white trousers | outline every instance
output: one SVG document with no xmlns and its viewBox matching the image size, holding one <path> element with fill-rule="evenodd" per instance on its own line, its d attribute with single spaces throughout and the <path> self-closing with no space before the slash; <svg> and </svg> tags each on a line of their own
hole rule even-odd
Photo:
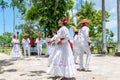
<svg viewBox="0 0 120 80">
<path fill-rule="evenodd" d="M 37 46 L 37 50 L 38 56 L 41 56 L 42 50 L 42 46 Z"/>
<path fill-rule="evenodd" d="M 79 50 L 80 48 L 79 62 L 80 60 L 80 69 L 86 68 L 84 69 L 89 69 L 89 64 L 91 55 L 91 51 L 90 50 L 89 45 L 87 46 L 80 46 Z M 86 59 L 85 64 L 82 62 L 84 61 L 83 58 L 84 60 L 83 56 L 85 52 L 86 54 Z"/>
<path fill-rule="evenodd" d="M 80 51 L 79 53 L 79 49 L 73 49 L 74 55 L 74 61 L 76 64 L 77 56 L 78 58 Z"/>
<path fill-rule="evenodd" d="M 26 46 L 23 47 L 24 51 L 24 56 L 27 57 L 27 52 L 29 57 L 30 57 L 30 47 Z"/>
</svg>

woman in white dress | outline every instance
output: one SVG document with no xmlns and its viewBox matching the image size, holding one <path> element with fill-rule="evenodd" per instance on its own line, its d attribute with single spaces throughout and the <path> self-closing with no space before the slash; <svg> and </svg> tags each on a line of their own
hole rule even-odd
<svg viewBox="0 0 120 80">
<path fill-rule="evenodd" d="M 74 33 L 73 42 L 73 47 L 74 57 L 74 61 L 77 65 L 76 59 L 77 61 L 77 57 L 80 55 L 79 52 L 80 54 L 79 49 L 78 37 L 78 33 L 77 29 Z"/>
<path fill-rule="evenodd" d="M 54 52 L 57 46 L 56 43 L 58 41 L 56 39 L 57 34 L 56 36 L 57 32 L 55 30 L 52 34 L 53 36 L 51 40 L 51 41 L 54 40 L 56 40 L 56 41 L 54 41 L 51 43 L 50 54 L 49 59 L 48 57 L 49 65 L 51 64 L 53 59 L 54 59 L 55 52 Z"/>
<path fill-rule="evenodd" d="M 14 35 L 12 41 L 13 46 L 12 50 L 10 54 L 10 57 L 15 58 L 21 58 L 22 56 L 20 49 L 19 42 L 20 44 L 19 40 L 16 35 Z"/>
<path fill-rule="evenodd" d="M 57 40 L 60 40 L 57 42 L 57 46 L 54 52 L 56 53 L 54 56 L 54 58 L 47 72 L 49 74 L 55 76 L 55 78 L 64 78 L 62 77 L 70 79 L 71 78 L 75 77 L 76 71 L 74 60 L 73 53 L 71 49 L 70 45 L 68 41 L 70 39 L 69 32 L 69 31 L 66 26 L 67 26 L 68 22 L 68 19 L 67 18 L 63 18 L 59 20 L 58 25 L 61 27 L 58 31 L 56 37 Z"/>
<path fill-rule="evenodd" d="M 49 34 L 46 34 L 46 41 L 45 39 L 46 43 L 46 51 L 45 55 L 47 58 L 50 54 L 51 44 L 49 44 L 49 43 L 51 39 Z"/>
<path fill-rule="evenodd" d="M 40 57 L 42 52 L 42 46 L 43 42 L 42 35 L 40 34 L 38 34 L 38 39 L 37 37 L 35 43 L 37 43 L 37 49 L 38 57 Z"/>
</svg>

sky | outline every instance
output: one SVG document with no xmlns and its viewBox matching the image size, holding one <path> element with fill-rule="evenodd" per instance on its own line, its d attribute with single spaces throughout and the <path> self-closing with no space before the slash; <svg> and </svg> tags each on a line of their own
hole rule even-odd
<svg viewBox="0 0 120 80">
<path fill-rule="evenodd" d="M 106 28 L 108 28 L 113 31 L 113 32 L 115 36 L 114 37 L 114 41 L 117 41 L 117 0 L 105 0 L 105 4 L 106 10 L 107 11 L 109 12 L 111 16 L 109 18 L 110 21 L 106 23 Z M 13 13 L 12 8 L 9 8 L 9 7 L 5 9 L 5 28 L 6 26 L 5 31 L 8 32 L 13 32 Z M 0 7 L 0 35 L 3 35 L 3 17 L 2 10 Z M 17 25 L 23 23 L 24 23 L 24 21 L 20 19 L 20 14 L 16 8 L 15 12 L 16 10 L 16 16 L 15 17 L 16 19 L 15 24 Z M 95 3 L 94 8 L 98 10 L 101 10 L 101 0 L 87 0 L 89 1 L 93 1 L 91 2 Z M 75 13 L 76 11 L 76 9 L 81 7 L 79 6 L 80 4 L 80 0 L 74 0 L 75 4 L 74 7 L 73 11 L 74 10 Z M 73 35 L 73 34 L 72 30 L 70 30 L 71 32 L 70 33 L 72 37 Z M 86 0 L 83 0 L 83 4 L 84 2 Z M 7 1 L 9 0 L 4 0 Z M 8 3 L 10 3 L 9 1 Z M 17 30 L 16 31 L 17 33 Z"/>
</svg>

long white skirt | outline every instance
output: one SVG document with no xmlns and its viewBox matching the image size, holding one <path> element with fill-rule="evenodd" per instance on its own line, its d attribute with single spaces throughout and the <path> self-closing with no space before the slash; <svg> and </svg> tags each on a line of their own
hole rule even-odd
<svg viewBox="0 0 120 80">
<path fill-rule="evenodd" d="M 45 56 L 49 56 L 50 54 L 51 45 L 48 45 L 46 49 L 46 51 Z"/>
<path fill-rule="evenodd" d="M 50 50 L 50 55 L 48 59 L 49 65 L 51 64 L 53 60 L 56 53 L 56 50 L 58 45 L 53 45 Z"/>
<path fill-rule="evenodd" d="M 16 45 L 13 45 L 12 52 L 11 50 L 10 57 L 22 57 L 22 56 L 19 45 L 18 44 L 14 44 Z"/>
<path fill-rule="evenodd" d="M 47 72 L 48 74 L 56 76 L 60 76 L 64 77 L 69 78 L 75 77 L 76 73 L 76 70 L 74 60 L 73 54 L 70 46 L 69 43 L 63 43 L 65 44 L 61 44 L 56 47 L 54 53 L 55 51 L 55 54 L 52 62 Z"/>
</svg>

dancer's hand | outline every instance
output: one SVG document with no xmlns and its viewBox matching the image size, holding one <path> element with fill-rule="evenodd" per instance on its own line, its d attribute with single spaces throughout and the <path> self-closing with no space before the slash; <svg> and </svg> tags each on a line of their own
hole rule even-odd
<svg viewBox="0 0 120 80">
<path fill-rule="evenodd" d="M 60 45 L 58 44 L 62 44 L 62 41 L 59 41 L 57 44 Z"/>
</svg>

